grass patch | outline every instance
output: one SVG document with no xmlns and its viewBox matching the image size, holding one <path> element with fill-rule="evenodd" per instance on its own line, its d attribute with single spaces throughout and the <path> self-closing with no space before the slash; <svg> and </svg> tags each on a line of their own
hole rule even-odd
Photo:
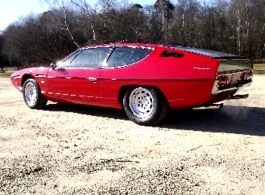
<svg viewBox="0 0 265 195">
<path fill-rule="evenodd" d="M 265 64 L 254 64 L 254 70 L 265 70 Z"/>
<path fill-rule="evenodd" d="M 265 74 L 265 64 L 254 64 L 253 69 L 254 73 L 257 74 Z"/>
<path fill-rule="evenodd" d="M 4 78 L 10 77 L 13 72 L 6 72 L 4 73 L 0 73 L 0 77 L 6 77 Z"/>
</svg>

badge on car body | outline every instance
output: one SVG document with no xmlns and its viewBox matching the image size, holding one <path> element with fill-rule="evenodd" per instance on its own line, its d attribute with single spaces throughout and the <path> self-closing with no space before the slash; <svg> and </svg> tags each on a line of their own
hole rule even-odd
<svg viewBox="0 0 265 195">
<path fill-rule="evenodd" d="M 192 68 L 195 70 L 206 71 L 208 71 L 212 69 L 208 67 L 196 67 L 198 66 Z"/>
</svg>

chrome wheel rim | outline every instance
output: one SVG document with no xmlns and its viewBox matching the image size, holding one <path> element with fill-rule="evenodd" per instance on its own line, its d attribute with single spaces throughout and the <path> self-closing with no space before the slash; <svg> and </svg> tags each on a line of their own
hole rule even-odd
<svg viewBox="0 0 265 195">
<path fill-rule="evenodd" d="M 150 92 L 149 90 L 139 87 L 141 88 L 137 88 L 132 91 L 129 97 L 129 106 L 131 110 L 134 115 L 140 118 L 146 118 L 151 116 L 155 108 L 154 107 L 154 98 Z"/>
<path fill-rule="evenodd" d="M 36 104 L 37 98 L 37 89 L 35 85 L 33 83 L 29 82 L 30 83 L 27 83 L 24 90 L 25 94 L 24 94 L 26 102 L 29 106 L 34 106 Z"/>
</svg>

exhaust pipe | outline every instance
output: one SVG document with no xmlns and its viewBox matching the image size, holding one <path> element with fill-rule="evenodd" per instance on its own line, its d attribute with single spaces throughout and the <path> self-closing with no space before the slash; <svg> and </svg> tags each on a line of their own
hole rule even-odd
<svg viewBox="0 0 265 195">
<path fill-rule="evenodd" d="M 230 99 L 245 99 L 249 97 L 249 94 L 246 94 L 242 95 L 234 95 L 230 96 L 231 97 L 227 99 L 229 100 Z"/>
<path fill-rule="evenodd" d="M 213 104 L 205 106 L 198 107 L 194 107 L 191 109 L 196 110 L 204 110 L 217 109 L 221 109 L 223 107 L 223 103 L 219 103 L 221 104 Z"/>
</svg>

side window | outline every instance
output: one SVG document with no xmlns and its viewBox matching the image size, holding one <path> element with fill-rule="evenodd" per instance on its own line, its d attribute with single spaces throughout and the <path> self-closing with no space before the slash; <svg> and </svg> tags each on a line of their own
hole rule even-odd
<svg viewBox="0 0 265 195">
<path fill-rule="evenodd" d="M 151 53 L 153 51 L 152 49 L 142 48 L 124 47 L 117 47 L 110 56 L 108 62 L 108 67 L 115 67 L 124 66 L 135 63 L 141 60 Z"/>
<path fill-rule="evenodd" d="M 103 47 L 101 48 L 90 48 L 82 50 L 71 62 L 69 66 L 70 67 L 91 68 L 98 68 L 102 67 L 102 64 L 109 53 L 111 49 L 112 48 Z"/>
</svg>

